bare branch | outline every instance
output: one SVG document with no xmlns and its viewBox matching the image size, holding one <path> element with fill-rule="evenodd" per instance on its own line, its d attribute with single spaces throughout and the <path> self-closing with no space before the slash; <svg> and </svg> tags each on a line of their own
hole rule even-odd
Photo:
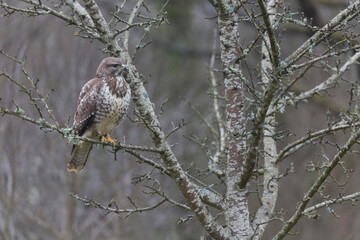
<svg viewBox="0 0 360 240">
<path fill-rule="evenodd" d="M 138 0 L 137 4 L 134 7 L 130 15 L 127 23 L 128 25 L 132 25 L 134 18 L 136 14 L 139 10 L 144 1 L 145 0 Z M 128 30 L 125 34 L 124 39 L 124 50 L 128 52 L 129 51 L 128 47 L 129 48 L 128 44 L 129 40 L 129 32 Z"/>
<path fill-rule="evenodd" d="M 328 90 L 330 88 L 335 86 L 339 77 L 343 75 L 348 69 L 350 65 L 351 65 L 358 62 L 357 61 L 360 56 L 360 51 L 354 54 L 339 70 L 335 69 L 336 72 L 323 82 L 315 87 L 307 91 L 300 94 L 299 96 L 295 97 L 294 102 L 296 103 L 305 99 L 307 99 L 311 97 L 315 94 Z"/>
<path fill-rule="evenodd" d="M 113 213 L 120 214 L 127 213 L 126 218 L 135 213 L 141 213 L 143 212 L 152 210 L 158 207 L 165 202 L 166 202 L 166 199 L 163 199 L 157 203 L 152 206 L 140 208 L 135 205 L 135 208 L 131 209 L 120 209 L 107 206 L 104 206 L 99 203 L 95 201 L 90 198 L 82 198 L 80 197 L 76 194 L 71 193 L 70 195 L 76 199 L 82 202 L 87 206 L 89 205 L 94 207 L 97 208 L 104 210 L 109 213 L 111 212 Z M 109 205 L 111 205 L 110 202 Z"/>
<path fill-rule="evenodd" d="M 257 211 L 252 224 L 255 231 L 254 239 L 260 239 L 265 231 L 268 222 L 269 222 L 274 211 L 278 193 L 278 182 L 279 168 L 276 162 L 277 154 L 277 145 L 275 140 L 273 137 L 276 133 L 275 127 L 276 123 L 275 115 L 267 115 L 264 122 L 264 135 L 263 139 L 264 151 L 264 178 L 263 183 L 264 189 L 261 198 L 261 206 Z M 263 57 L 261 63 L 261 80 L 265 86 L 269 85 L 271 81 L 267 73 L 269 71 L 275 72 L 279 60 L 278 57 L 278 51 L 279 51 L 272 27 L 275 22 L 276 5 L 278 1 L 274 0 L 268 1 L 265 8 L 263 1 L 259 0 L 260 7 L 266 9 L 262 9 L 263 14 L 266 13 L 264 20 L 266 24 L 267 32 L 263 38 L 262 53 Z M 273 106 L 269 106 L 268 112 L 273 112 Z M 271 49 L 268 49 L 268 47 L 270 41 Z M 273 64 L 271 63 L 271 59 L 273 59 Z"/>
<path fill-rule="evenodd" d="M 248 182 L 252 175 L 252 171 L 253 171 L 258 153 L 260 141 L 264 130 L 263 126 L 265 122 L 265 119 L 268 113 L 269 108 L 274 101 L 275 94 L 278 89 L 281 79 L 282 71 L 282 67 L 279 61 L 279 47 L 276 41 L 274 33 L 275 21 L 271 24 L 268 10 L 265 6 L 263 0 L 258 0 L 262 12 L 262 16 L 264 20 L 266 29 L 266 33 L 267 35 L 262 38 L 268 38 L 268 42 L 263 40 L 264 46 L 272 46 L 267 50 L 271 53 L 269 58 L 272 60 L 273 66 L 272 68 L 267 67 L 266 69 L 262 69 L 269 79 L 269 83 L 265 85 L 262 98 L 258 103 L 257 109 L 254 118 L 253 122 L 253 126 L 251 130 L 248 134 L 248 144 L 246 156 L 238 183 L 240 188 L 245 188 Z"/>
<path fill-rule="evenodd" d="M 151 189 L 153 192 L 164 198 L 164 200 L 168 202 L 173 206 L 179 207 L 184 209 L 188 211 L 191 211 L 190 207 L 189 207 L 186 205 L 178 202 L 172 199 L 171 199 L 165 195 L 165 193 L 156 188 L 147 186 L 147 188 Z"/>
<path fill-rule="evenodd" d="M 350 129 L 351 127 L 358 126 L 360 125 L 360 123 L 348 124 L 340 123 L 321 130 L 314 132 L 310 133 L 309 132 L 307 136 L 300 139 L 289 144 L 284 148 L 282 150 L 278 155 L 276 162 L 278 163 L 285 159 L 290 155 L 301 149 L 309 144 L 309 142 L 315 141 L 327 135 L 332 134 L 337 131 L 341 130 Z"/>
<path fill-rule="evenodd" d="M 296 65 L 291 66 L 289 69 L 290 71 L 302 68 L 309 65 L 313 65 L 315 63 L 328 58 L 332 58 L 338 56 L 343 53 L 347 53 L 351 50 L 356 50 L 360 49 L 360 45 L 356 45 L 350 48 L 341 49 L 335 52 L 330 52 L 329 51 L 338 46 L 338 45 L 347 41 L 345 38 L 344 40 L 339 42 L 333 46 L 326 50 L 326 52 L 329 52 L 321 55 L 318 57 L 313 58 L 306 62 Z"/>
<path fill-rule="evenodd" d="M 270 58 L 273 62 L 274 68 L 273 70 L 277 71 L 277 67 L 278 67 L 280 62 L 279 53 L 279 47 L 275 37 L 274 29 L 273 28 L 275 20 L 274 15 L 274 11 L 276 11 L 276 5 L 275 5 L 277 1 L 268 2 L 266 6 L 263 0 L 257 0 L 258 3 L 260 7 L 265 25 L 267 33 L 267 42 L 270 44 L 271 48 L 271 55 L 269 55 Z M 270 19 L 270 14 L 273 14 L 272 19 Z M 273 7 L 269 8 L 269 6 L 270 5 Z M 270 51 L 269 48 L 268 51 Z"/>
<path fill-rule="evenodd" d="M 58 11 L 44 4 L 40 1 L 26 0 L 21 1 L 25 3 L 30 4 L 31 7 L 27 8 L 22 8 L 9 5 L 4 2 L 0 2 L 0 7 L 8 11 L 7 16 L 19 12 L 28 14 L 29 16 L 52 15 L 60 19 L 64 20 L 67 24 L 76 26 L 87 33 L 94 38 L 99 38 L 99 34 L 96 33 L 96 29 L 94 29 L 94 24 L 85 11 L 82 6 L 75 1 L 70 0 L 66 0 L 68 5 L 74 11 L 79 15 L 81 21 L 78 21 L 76 18 L 68 16 L 61 11 Z M 9 10 L 13 10 L 10 13 Z"/>
<path fill-rule="evenodd" d="M 337 27 L 339 27 L 343 24 L 345 20 L 349 21 L 358 15 L 358 10 L 360 6 L 360 1 L 358 0 L 354 3 L 350 2 L 348 7 L 335 16 L 331 21 L 318 31 L 310 38 L 304 43 L 300 47 L 284 60 L 281 67 L 285 70 L 291 66 L 297 61 L 304 55 L 333 33 Z"/>
<path fill-rule="evenodd" d="M 83 0 L 87 12 L 90 16 L 95 25 L 95 27 L 100 35 L 99 40 L 105 44 L 111 56 L 119 56 L 122 50 L 118 44 L 117 40 L 116 40 L 114 35 L 111 31 L 98 6 L 95 0 Z"/>
<path fill-rule="evenodd" d="M 135 157 L 142 162 L 154 167 L 155 168 L 159 170 L 160 170 L 161 173 L 164 173 L 170 176 L 171 178 L 170 172 L 163 166 L 162 165 L 155 162 L 154 161 L 143 156 L 137 152 L 136 152 L 131 149 L 126 149 L 125 151 L 129 153 Z"/>
<path fill-rule="evenodd" d="M 220 169 L 218 165 L 219 159 L 222 153 L 224 153 L 226 145 L 226 131 L 220 112 L 218 100 L 217 82 L 214 71 L 216 44 L 217 33 L 214 29 L 214 36 L 212 50 L 212 54 L 209 67 L 210 69 L 210 90 L 211 94 L 213 97 L 213 108 L 215 113 L 216 121 L 218 125 L 218 147 L 216 152 L 210 160 L 209 162 L 209 166 L 208 167 L 210 171 L 214 172 L 219 176 L 223 176 L 224 174 Z"/>
<path fill-rule="evenodd" d="M 340 196 L 336 198 L 319 203 L 311 207 L 305 209 L 302 213 L 302 215 L 306 216 L 310 216 L 313 215 L 313 212 L 321 208 L 336 204 L 340 204 L 347 201 L 356 202 L 354 201 L 359 201 L 360 193 L 360 192 L 357 192 L 352 194 L 344 196 Z"/>
<path fill-rule="evenodd" d="M 85 24 L 91 27 L 95 27 L 95 25 L 89 14 L 86 12 L 85 8 L 80 5 L 76 0 L 65 0 L 66 4 L 76 13 Z"/>
<path fill-rule="evenodd" d="M 360 137 L 360 130 L 357 130 L 348 140 L 344 146 L 339 149 L 337 153 L 331 161 L 326 168 L 317 179 L 305 195 L 300 203 L 297 208 L 293 216 L 287 221 L 285 223 L 283 227 L 273 239 L 279 240 L 277 239 L 283 239 L 294 226 L 303 215 L 302 214 L 309 202 L 314 195 L 318 191 L 325 181 L 330 175 L 332 171 L 343 157 L 347 154 L 351 147 L 357 142 Z"/>
</svg>

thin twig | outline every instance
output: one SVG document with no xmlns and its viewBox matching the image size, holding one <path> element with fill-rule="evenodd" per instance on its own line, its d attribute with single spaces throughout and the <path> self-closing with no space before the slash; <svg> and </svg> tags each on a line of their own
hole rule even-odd
<svg viewBox="0 0 360 240">
<path fill-rule="evenodd" d="M 127 215 L 125 218 L 129 216 L 134 213 L 141 213 L 143 212 L 152 210 L 158 207 L 165 202 L 166 202 L 166 199 L 163 199 L 157 203 L 152 206 L 140 208 L 135 206 L 135 208 L 131 209 L 123 209 L 113 208 L 108 206 L 104 206 L 90 198 L 82 198 L 77 195 L 78 194 L 70 193 L 71 196 L 78 200 L 82 202 L 86 205 L 90 205 L 96 208 L 97 208 L 110 212 L 118 214 L 127 213 Z"/>
<path fill-rule="evenodd" d="M 132 11 L 127 22 L 128 25 L 132 25 L 134 19 L 136 15 L 144 1 L 145 0 L 138 0 L 137 4 L 134 6 Z M 123 47 L 124 45 L 124 50 L 128 52 L 129 50 L 129 31 L 127 31 L 128 32 L 125 32 L 124 40 Z"/>
<path fill-rule="evenodd" d="M 350 201 L 352 202 L 359 201 L 360 193 L 360 192 L 357 192 L 352 194 L 344 196 L 340 196 L 336 198 L 319 203 L 311 207 L 305 209 L 302 213 L 304 215 L 308 215 L 317 210 L 324 207 L 330 206 L 330 205 L 342 203 L 346 201 Z"/>
<path fill-rule="evenodd" d="M 278 163 L 285 159 L 290 155 L 294 153 L 302 148 L 306 146 L 311 142 L 318 140 L 327 135 L 332 134 L 337 131 L 341 130 L 350 129 L 350 128 L 355 126 L 359 126 L 360 124 L 358 121 L 357 123 L 351 124 L 346 124 L 340 123 L 338 124 L 325 129 L 310 133 L 305 137 L 304 137 L 293 142 L 284 147 L 278 155 L 276 162 Z"/>
<path fill-rule="evenodd" d="M 339 70 L 332 75 L 326 80 L 320 84 L 311 89 L 307 91 L 302 93 L 296 97 L 295 96 L 294 102 L 296 103 L 303 100 L 307 99 L 311 97 L 315 94 L 317 94 L 323 91 L 325 91 L 332 87 L 336 85 L 338 78 L 341 76 L 348 70 L 349 66 L 355 63 L 359 63 L 357 61 L 360 57 L 360 51 L 354 54 Z"/>
</svg>

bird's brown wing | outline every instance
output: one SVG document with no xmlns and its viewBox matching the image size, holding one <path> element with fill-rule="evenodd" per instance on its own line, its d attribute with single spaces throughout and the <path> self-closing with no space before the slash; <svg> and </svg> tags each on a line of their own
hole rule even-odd
<svg viewBox="0 0 360 240">
<path fill-rule="evenodd" d="M 73 126 L 77 134 L 81 136 L 85 133 L 85 131 L 91 127 L 94 121 L 96 110 L 96 105 L 97 97 L 101 83 L 101 79 L 95 78 L 85 84 L 80 93 L 77 109 L 75 113 L 74 120 L 74 124 Z"/>
<path fill-rule="evenodd" d="M 94 124 L 95 115 L 96 111 L 96 102 L 98 99 L 98 93 L 101 86 L 101 79 L 95 78 L 85 84 L 80 93 L 77 109 L 75 113 L 73 126 L 77 134 L 81 136 Z M 71 171 L 78 172 L 82 170 L 86 163 L 93 144 L 88 142 L 79 141 L 76 145 L 74 143 L 71 153 L 71 158 L 67 166 L 67 169 L 70 173 Z M 86 136 L 92 138 L 96 136 L 96 132 L 92 131 Z"/>
</svg>

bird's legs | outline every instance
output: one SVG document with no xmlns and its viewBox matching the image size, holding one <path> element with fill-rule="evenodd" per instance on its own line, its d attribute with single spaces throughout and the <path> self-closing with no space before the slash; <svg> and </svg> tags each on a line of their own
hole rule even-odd
<svg viewBox="0 0 360 240">
<path fill-rule="evenodd" d="M 107 142 L 112 143 L 115 147 L 115 144 L 117 140 L 116 139 L 112 139 L 109 134 L 110 133 L 107 133 L 105 138 L 105 136 L 102 136 L 102 138 L 101 142 L 103 142 L 103 143 L 107 141 Z"/>
</svg>

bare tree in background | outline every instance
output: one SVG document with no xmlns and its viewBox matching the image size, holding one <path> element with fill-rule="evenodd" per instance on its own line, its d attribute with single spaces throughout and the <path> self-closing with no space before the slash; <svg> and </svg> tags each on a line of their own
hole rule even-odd
<svg viewBox="0 0 360 240">
<path fill-rule="evenodd" d="M 288 236 L 302 217 L 318 218 L 317 210 L 324 208 L 336 215 L 331 206 L 349 201 L 354 203 L 359 200 L 360 192 L 342 194 L 342 186 L 334 172 L 342 170 L 342 179 L 360 170 L 349 170 L 346 163 L 348 155 L 359 154 L 354 149 L 360 137 L 359 123 L 359 88 L 357 72 L 352 75 L 347 73 L 360 57 L 359 32 L 359 17 L 360 1 L 351 2 L 323 26 L 312 26 L 307 19 L 300 14 L 292 13 L 287 1 L 268 0 L 246 1 L 220 0 L 208 0 L 217 13 L 217 30 L 215 34 L 209 72 L 211 104 L 213 108 L 213 118 L 207 118 L 189 102 L 205 123 L 210 137 L 204 139 L 194 136 L 188 138 L 203 149 L 208 159 L 206 171 L 182 166 L 183 156 L 174 152 L 173 146 L 169 141 L 174 133 L 183 127 L 182 122 L 167 133 L 158 120 L 163 107 L 156 109 L 144 85 L 144 78 L 134 64 L 135 59 L 148 44 L 144 42 L 149 31 L 168 23 L 166 12 L 167 2 L 154 12 L 149 11 L 143 0 L 137 1 L 135 5 L 125 1 L 114 8 L 108 21 L 104 17 L 105 13 L 95 0 L 74 1 L 68 0 L 58 2 L 30 0 L 9 1 L 1 0 L 0 5 L 3 16 L 25 15 L 33 17 L 48 15 L 61 19 L 64 24 L 75 26 L 77 30 L 75 35 L 86 39 L 100 41 L 103 45 L 105 54 L 120 58 L 130 70 L 127 80 L 131 86 L 134 109 L 133 123 L 145 126 L 152 141 L 152 146 L 124 143 L 117 143 L 115 147 L 92 139 L 85 139 L 74 135 L 73 130 L 57 120 L 48 101 L 51 95 L 42 93 L 37 86 L 37 80 L 30 76 L 26 68 L 26 61 L 6 54 L 6 49 L 1 49 L 1 56 L 15 62 L 25 79 L 25 83 L 3 70 L 0 75 L 16 85 L 22 93 L 28 96 L 29 104 L 36 109 L 36 114 L 29 115 L 28 110 L 16 105 L 12 108 L 0 107 L 0 115 L 11 115 L 36 125 L 46 132 L 55 132 L 72 142 L 82 140 L 104 145 L 112 152 L 124 151 L 133 156 L 140 162 L 151 166 L 152 170 L 137 178 L 137 182 L 146 182 L 147 194 L 160 200 L 149 206 L 139 206 L 133 199 L 129 199 L 134 208 L 124 209 L 118 208 L 116 201 L 109 200 L 109 204 L 103 205 L 90 198 L 73 194 L 74 198 L 94 207 L 103 209 L 105 213 L 114 213 L 126 216 L 152 210 L 165 203 L 185 209 L 189 215 L 180 221 L 185 222 L 195 218 L 213 239 L 262 239 L 268 225 L 277 222 L 279 228 L 272 239 L 281 239 Z M 316 173 L 310 186 L 301 199 L 293 203 L 293 209 L 289 209 L 290 215 L 274 209 L 280 192 L 279 183 L 295 170 L 291 167 L 280 170 L 281 164 L 292 158 L 295 153 L 307 147 L 317 147 L 322 153 L 308 160 L 308 170 Z M 349 95 L 348 105 L 335 114 L 328 112 L 320 129 L 303 128 L 303 135 L 295 136 L 290 129 L 283 129 L 278 119 L 288 114 L 302 104 L 313 104 L 312 99 L 323 95 L 326 99 L 337 98 L 332 90 L 341 89 Z M 286 57 L 281 55 L 281 30 L 286 30 L 286 24 L 293 24 L 313 32 L 312 36 Z M 156 177 L 158 173 L 166 175 L 174 181 L 185 201 L 173 200 Z M 320 79 L 313 80 L 305 90 L 297 87 L 305 81 L 308 73 L 319 68 L 325 72 Z M 240 42 L 240 37 L 247 34 L 238 25 L 246 21 L 257 33 L 255 38 Z M 132 41 L 130 29 L 142 29 L 143 34 L 135 48 L 130 50 L 128 43 Z M 333 142 L 327 137 L 342 134 L 347 141 Z M 216 69 L 217 41 L 220 49 L 220 69 Z M 257 55 L 260 60 L 254 64 L 248 61 L 248 56 Z M 334 186 L 339 188 L 335 194 L 328 194 L 327 189 Z M 203 181 L 203 175 L 217 177 Z M 9 233 L 4 230 L 1 234 L 6 237 Z"/>
</svg>

